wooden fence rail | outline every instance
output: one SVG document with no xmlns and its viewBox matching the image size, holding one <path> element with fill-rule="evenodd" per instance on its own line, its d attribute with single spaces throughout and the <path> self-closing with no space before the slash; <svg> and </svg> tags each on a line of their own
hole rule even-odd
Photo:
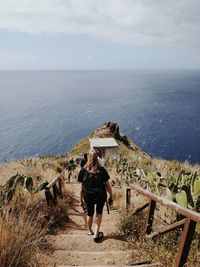
<svg viewBox="0 0 200 267">
<path fill-rule="evenodd" d="M 146 203 L 141 207 L 134 212 L 137 213 L 143 210 L 148 207 L 148 212 L 145 232 L 148 236 L 154 238 L 159 235 L 164 234 L 175 229 L 180 228 L 182 229 L 182 232 L 180 238 L 178 250 L 175 261 L 175 267 L 183 267 L 187 260 L 191 244 L 195 231 L 196 224 L 200 222 L 200 214 L 191 210 L 182 207 L 173 202 L 166 199 L 158 196 L 148 191 L 143 189 L 137 185 L 132 185 L 126 189 L 126 207 L 128 211 L 131 203 L 131 190 L 134 190 L 150 199 L 149 203 Z M 159 203 L 160 205 L 174 210 L 186 218 L 162 229 L 161 231 L 152 233 L 152 229 L 154 218 L 154 214 L 156 206 L 156 203 Z"/>
<path fill-rule="evenodd" d="M 63 196 L 63 190 L 62 186 L 63 182 L 62 180 L 64 179 L 64 175 L 60 175 L 60 176 L 56 178 L 50 183 L 45 187 L 45 193 L 46 201 L 48 206 L 54 205 L 54 207 L 57 203 L 58 196 L 60 198 L 64 197 Z"/>
</svg>

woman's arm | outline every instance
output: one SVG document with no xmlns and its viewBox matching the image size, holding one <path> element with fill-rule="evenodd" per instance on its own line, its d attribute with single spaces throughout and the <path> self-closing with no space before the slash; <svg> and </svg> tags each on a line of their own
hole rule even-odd
<svg viewBox="0 0 200 267">
<path fill-rule="evenodd" d="M 78 176 L 78 182 L 82 183 L 81 184 L 80 193 L 80 201 L 82 207 L 84 205 L 83 190 L 82 182 L 83 180 L 83 176 L 85 172 L 85 170 L 86 169 L 82 168 L 79 173 Z"/>
<path fill-rule="evenodd" d="M 109 194 L 111 199 L 113 198 L 112 189 L 111 185 L 110 184 L 109 180 L 107 181 L 106 182 L 106 188 Z"/>
<path fill-rule="evenodd" d="M 83 192 L 82 185 L 81 183 L 80 197 L 80 199 L 81 207 L 84 203 Z"/>
</svg>

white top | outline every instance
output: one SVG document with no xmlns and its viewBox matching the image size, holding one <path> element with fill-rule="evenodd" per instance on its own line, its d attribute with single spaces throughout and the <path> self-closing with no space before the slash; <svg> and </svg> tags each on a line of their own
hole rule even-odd
<svg viewBox="0 0 200 267">
<path fill-rule="evenodd" d="M 118 145 L 114 138 L 94 138 L 89 140 L 90 142 L 91 149 L 92 148 L 109 148 L 118 147 Z"/>
</svg>

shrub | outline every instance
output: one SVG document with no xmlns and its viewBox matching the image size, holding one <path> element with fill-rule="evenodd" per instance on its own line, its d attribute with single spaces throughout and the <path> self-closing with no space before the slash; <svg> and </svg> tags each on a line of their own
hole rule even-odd
<svg viewBox="0 0 200 267">
<path fill-rule="evenodd" d="M 127 213 L 126 210 L 124 210 L 122 211 L 120 216 L 118 220 L 117 227 L 119 231 L 120 235 L 121 235 L 129 240 L 135 239 L 138 240 L 144 235 L 144 229 L 146 220 L 145 219 L 146 217 L 143 212 L 137 213 L 139 214 L 134 214 L 134 211 L 132 207 Z"/>
<path fill-rule="evenodd" d="M 50 233 L 54 233 L 56 232 L 58 228 L 62 228 L 66 226 L 66 224 L 68 221 L 68 211 L 71 205 L 73 205 L 73 199 L 69 192 L 65 192 L 63 198 L 58 200 L 58 202 L 56 206 L 51 208 L 49 213 L 48 220 L 49 218 L 48 230 Z"/>
</svg>

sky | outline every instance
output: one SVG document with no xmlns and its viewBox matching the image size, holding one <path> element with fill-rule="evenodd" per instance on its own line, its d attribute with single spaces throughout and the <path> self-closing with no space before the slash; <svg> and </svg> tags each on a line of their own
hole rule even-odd
<svg viewBox="0 0 200 267">
<path fill-rule="evenodd" d="M 200 0 L 83 0 L 0 0 L 0 70 L 58 70 L 117 69 L 200 69 L 200 18 L 199 14 L 200 6 Z"/>
</svg>

